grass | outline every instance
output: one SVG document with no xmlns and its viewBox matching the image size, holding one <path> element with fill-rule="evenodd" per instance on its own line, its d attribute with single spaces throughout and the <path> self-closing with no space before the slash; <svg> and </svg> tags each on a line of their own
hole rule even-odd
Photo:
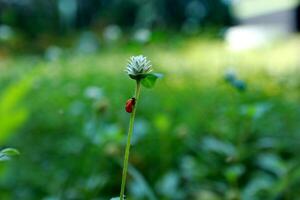
<svg viewBox="0 0 300 200">
<path fill-rule="evenodd" d="M 128 57 L 135 54 L 143 54 L 152 59 L 154 70 L 165 73 L 164 78 L 154 90 L 143 90 L 136 122 L 136 129 L 132 137 L 133 149 L 130 161 L 135 168 L 129 170 L 128 195 L 132 199 L 223 199 L 224 195 L 228 199 L 296 199 L 299 195 L 299 135 L 300 106 L 299 101 L 299 80 L 297 76 L 299 64 L 298 50 L 299 36 L 295 36 L 284 41 L 279 41 L 264 48 L 238 53 L 229 52 L 221 40 L 194 37 L 187 39 L 172 37 L 164 41 L 151 43 L 145 46 L 130 44 L 106 48 L 96 54 L 80 55 L 67 52 L 56 61 L 47 61 L 39 57 L 29 56 L 14 56 L 0 62 L 0 95 L 12 96 L 7 86 L 13 87 L 22 81 L 34 78 L 30 88 L 23 97 L 18 98 L 13 107 L 27 113 L 23 123 L 16 121 L 9 133 L 10 138 L 0 141 L 2 145 L 7 145 L 18 148 L 21 153 L 18 159 L 1 166 L 0 189 L 0 199 L 97 199 L 107 199 L 118 195 L 122 172 L 121 165 L 129 117 L 124 110 L 125 101 L 132 96 L 134 85 L 125 75 L 124 68 Z M 224 75 L 227 69 L 235 69 L 238 79 L 244 80 L 248 88 L 243 93 L 224 81 Z"/>
</svg>

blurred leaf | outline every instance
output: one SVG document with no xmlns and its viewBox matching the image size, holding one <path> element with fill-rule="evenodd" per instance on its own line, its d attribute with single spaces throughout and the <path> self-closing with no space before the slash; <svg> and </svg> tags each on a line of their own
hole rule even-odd
<svg viewBox="0 0 300 200">
<path fill-rule="evenodd" d="M 278 145 L 279 141 L 274 138 L 268 137 L 264 137 L 260 138 L 256 143 L 256 146 L 261 149 L 269 148 L 273 148 Z"/>
<path fill-rule="evenodd" d="M 168 131 L 171 126 L 171 123 L 168 116 L 163 114 L 160 114 L 154 117 L 154 124 L 157 129 L 162 132 L 164 132 Z"/>
<path fill-rule="evenodd" d="M 242 92 L 246 90 L 247 88 L 247 86 L 245 82 L 241 80 L 234 80 L 232 83 L 233 86 L 238 90 Z"/>
<path fill-rule="evenodd" d="M 237 181 L 238 177 L 240 177 L 245 171 L 245 167 L 242 165 L 233 165 L 235 166 L 231 166 L 227 169 L 226 169 L 225 173 L 226 177 L 227 178 L 229 182 L 234 183 Z"/>
<path fill-rule="evenodd" d="M 267 102 L 262 102 L 260 103 L 248 105 L 245 105 L 241 106 L 241 114 L 242 114 L 249 117 L 254 119 L 258 119 L 262 117 L 271 109 L 272 105 L 271 103 Z"/>
<path fill-rule="evenodd" d="M 141 82 L 143 86 L 147 88 L 150 88 L 154 87 L 155 83 L 158 78 L 162 78 L 163 76 L 162 74 L 156 73 L 149 73 L 151 74 L 147 74 L 145 78 L 143 78 Z"/>
<path fill-rule="evenodd" d="M 7 149 L 3 149 L 0 153 L 1 153 L 8 156 L 15 156 L 20 154 L 18 150 L 13 148 L 5 148 Z"/>
<path fill-rule="evenodd" d="M 146 197 L 146 199 L 151 200 L 157 200 L 157 199 L 154 193 L 149 185 L 141 173 L 135 168 L 131 165 L 129 165 L 128 171 L 131 176 L 133 177 L 134 181 L 129 185 L 130 187 L 131 192 L 137 197 L 141 198 Z"/>
<path fill-rule="evenodd" d="M 224 80 L 229 83 L 234 82 L 232 81 L 236 80 L 236 72 L 234 70 L 230 69 L 226 71 L 224 75 Z"/>
<path fill-rule="evenodd" d="M 271 190 L 274 184 L 274 177 L 273 179 L 270 175 L 263 173 L 259 173 L 261 174 L 256 174 L 255 176 L 251 178 L 249 183 L 247 184 L 242 193 L 242 199 L 245 200 L 254 200 L 269 199 L 268 197 L 267 199 L 269 193 L 268 190 Z"/>
<path fill-rule="evenodd" d="M 287 170 L 284 164 L 278 156 L 270 153 L 260 154 L 256 161 L 259 166 L 265 170 L 266 170 L 275 174 L 280 177 L 286 174 Z"/>
<path fill-rule="evenodd" d="M 212 137 L 205 137 L 203 140 L 202 144 L 202 148 L 203 148 L 208 151 L 210 151 L 221 154 L 228 156 L 233 156 L 237 154 L 237 151 L 235 147 L 230 143 L 222 141 Z"/>
<path fill-rule="evenodd" d="M 19 126 L 26 120 L 28 113 L 27 109 L 26 109 L 20 105 L 25 96 L 31 88 L 33 84 L 34 78 L 34 76 L 30 75 L 32 76 L 27 77 L 20 81 L 11 85 L 4 90 L 0 98 L 0 144 L 3 144 L 4 142 L 15 129 Z"/>
<path fill-rule="evenodd" d="M 290 191 L 294 190 L 299 187 L 300 173 L 299 163 L 295 164 L 294 162 L 286 175 L 279 179 L 277 181 L 276 185 L 272 188 L 273 190 L 272 192 L 274 197 L 273 200 L 279 194 L 286 193 L 290 193 Z M 299 195 L 297 194 L 296 194 L 297 196 Z"/>
<path fill-rule="evenodd" d="M 156 186 L 157 189 L 162 195 L 171 199 L 183 199 L 183 192 L 180 188 L 180 178 L 178 173 L 174 171 L 170 171 L 162 177 L 159 181 Z"/>
<path fill-rule="evenodd" d="M 6 148 L 2 150 L 1 149 L 0 156 L 0 161 L 10 160 L 12 158 L 10 157 L 16 156 L 20 154 L 18 150 L 13 148 Z"/>
<path fill-rule="evenodd" d="M 143 138 L 145 137 L 149 130 L 149 124 L 147 120 L 144 120 L 139 118 L 135 120 L 135 127 L 133 131 L 133 135 L 131 141 L 131 143 L 134 145 L 135 144 Z"/>
<path fill-rule="evenodd" d="M 183 156 L 180 163 L 181 173 L 184 177 L 185 179 L 189 179 L 191 180 L 195 178 L 199 170 L 199 166 L 197 166 L 195 158 L 191 156 L 187 155 L 188 156 Z M 204 173 L 202 172 L 201 172 L 202 174 Z"/>
</svg>

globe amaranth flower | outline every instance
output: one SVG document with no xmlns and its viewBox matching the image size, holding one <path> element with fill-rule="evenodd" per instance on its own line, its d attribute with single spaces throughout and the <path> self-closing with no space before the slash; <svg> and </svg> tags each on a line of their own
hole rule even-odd
<svg viewBox="0 0 300 200">
<path fill-rule="evenodd" d="M 152 71 L 152 66 L 150 62 L 145 56 L 141 55 L 137 56 L 132 56 L 129 60 L 125 71 L 132 79 L 136 79 L 136 80 L 144 78 L 148 73 Z"/>
</svg>

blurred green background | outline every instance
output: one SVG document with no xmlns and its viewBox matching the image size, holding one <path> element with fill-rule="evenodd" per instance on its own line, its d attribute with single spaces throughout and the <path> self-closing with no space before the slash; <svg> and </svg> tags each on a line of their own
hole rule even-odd
<svg viewBox="0 0 300 200">
<path fill-rule="evenodd" d="M 125 102 L 133 95 L 134 83 L 124 72 L 128 57 L 143 54 L 152 61 L 154 71 L 164 73 L 164 78 L 158 81 L 154 89 L 143 88 L 137 114 L 132 144 L 127 192 L 128 200 L 300 200 L 300 77 L 299 34 L 293 29 L 289 32 L 277 25 L 272 32 L 270 27 L 244 24 L 244 11 L 254 16 L 262 16 L 256 22 L 263 21 L 265 17 L 261 13 L 272 15 L 272 2 L 262 5 L 248 1 L 210 0 L 61 0 L 0 0 L 0 149 L 7 147 L 17 148 L 22 154 L 7 162 L 0 162 L 0 200 L 106 200 L 119 195 L 123 159 L 129 116 L 124 110 Z M 298 1 L 281 1 L 276 6 L 276 11 L 281 10 L 288 13 L 297 13 Z M 297 19 L 288 18 L 292 27 L 297 23 Z"/>
</svg>

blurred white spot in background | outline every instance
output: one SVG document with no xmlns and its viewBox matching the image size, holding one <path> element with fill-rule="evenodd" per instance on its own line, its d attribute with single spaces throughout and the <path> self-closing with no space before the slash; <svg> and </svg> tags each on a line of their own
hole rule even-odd
<svg viewBox="0 0 300 200">
<path fill-rule="evenodd" d="M 88 99 L 92 99 L 99 100 L 103 95 L 103 93 L 102 89 L 96 86 L 90 86 L 86 88 L 84 92 L 85 97 L 90 98 Z"/>
<path fill-rule="evenodd" d="M 77 9 L 78 5 L 77 6 L 77 1 L 69 0 L 59 0 L 58 3 L 58 8 L 60 20 L 62 27 L 68 28 L 72 27 L 75 22 Z"/>
<path fill-rule="evenodd" d="M 135 41 L 142 44 L 149 42 L 151 38 L 152 33 L 151 32 L 149 29 L 139 29 L 134 33 L 133 37 L 134 41 Z"/>
<path fill-rule="evenodd" d="M 60 47 L 56 46 L 51 46 L 47 48 L 44 55 L 45 59 L 47 59 L 49 61 L 55 61 L 59 59 L 62 55 L 63 51 Z"/>
<path fill-rule="evenodd" d="M 86 31 L 82 33 L 79 39 L 75 48 L 78 53 L 88 54 L 97 52 L 99 50 L 100 44 L 100 43 L 97 37 L 93 32 L 89 31 Z"/>
<path fill-rule="evenodd" d="M 14 32 L 10 26 L 4 25 L 0 25 L 0 40 L 6 41 L 11 39 L 14 35 Z"/>
<path fill-rule="evenodd" d="M 297 1 L 293 0 L 268 0 L 264 1 L 256 0 L 235 0 L 234 3 L 234 11 L 238 19 L 240 25 L 235 27 L 229 28 L 225 34 L 225 38 L 230 50 L 235 51 L 240 51 L 259 47 L 264 46 L 268 44 L 277 39 L 285 38 L 294 33 L 296 29 L 296 11 Z"/>
<path fill-rule="evenodd" d="M 122 35 L 122 31 L 120 27 L 117 25 L 113 25 L 115 24 L 111 25 L 110 25 L 105 28 L 103 33 L 103 37 L 106 42 L 114 42 L 120 39 Z"/>
<path fill-rule="evenodd" d="M 275 39 L 278 38 L 285 36 L 287 34 L 273 27 L 253 26 L 235 26 L 237 27 L 229 28 L 227 31 L 225 35 L 225 39 L 227 43 L 230 50 L 235 51 L 239 51 L 251 49 L 261 47 L 266 45 Z"/>
</svg>

